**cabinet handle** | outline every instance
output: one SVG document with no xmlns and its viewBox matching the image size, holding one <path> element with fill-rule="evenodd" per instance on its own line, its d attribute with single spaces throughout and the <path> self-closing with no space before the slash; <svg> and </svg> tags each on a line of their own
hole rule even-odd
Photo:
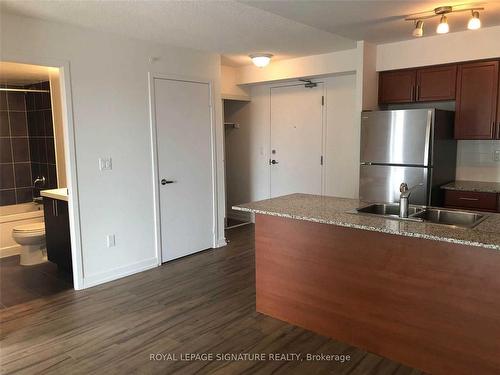
<svg viewBox="0 0 500 375">
<path fill-rule="evenodd" d="M 58 216 L 58 212 L 57 201 L 55 200 L 52 201 L 53 216 Z"/>
<path fill-rule="evenodd" d="M 410 99 L 411 101 L 415 101 L 414 100 L 415 86 L 413 85 L 411 86 Z"/>
<path fill-rule="evenodd" d="M 419 99 L 419 90 L 420 92 L 419 87 L 419 85 L 417 85 L 416 88 L 416 96 L 415 100 L 418 101 Z"/>
<path fill-rule="evenodd" d="M 477 198 L 460 197 L 459 197 L 459 200 L 474 201 L 479 201 L 479 199 Z"/>
</svg>

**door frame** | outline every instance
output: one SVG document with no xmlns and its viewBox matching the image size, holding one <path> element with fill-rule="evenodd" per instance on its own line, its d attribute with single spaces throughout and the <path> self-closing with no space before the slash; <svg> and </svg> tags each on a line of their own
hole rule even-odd
<svg viewBox="0 0 500 375">
<path fill-rule="evenodd" d="M 324 99 L 322 107 L 322 117 L 321 132 L 322 136 L 321 145 L 321 154 L 323 157 L 323 162 L 321 166 L 321 195 L 324 195 L 326 191 L 326 166 L 327 162 L 325 153 L 327 148 L 327 109 L 326 111 L 327 103 L 327 95 L 326 82 L 321 80 L 313 83 L 322 84 L 322 95 Z M 272 89 L 284 88 L 285 87 L 304 86 L 304 82 L 298 81 L 296 82 L 287 82 L 269 87 L 269 145 L 268 154 L 270 160 L 272 153 L 272 123 L 271 119 L 272 117 L 271 113 L 272 109 Z M 268 160 L 268 193 L 268 197 L 271 198 L 272 170 Z"/>
<path fill-rule="evenodd" d="M 75 129 L 73 117 L 73 110 L 70 67 L 70 60 L 46 58 L 38 56 L 23 56 L 3 54 L 1 60 L 15 63 L 35 65 L 57 68 L 60 74 L 61 104 L 61 108 L 63 119 L 63 130 L 67 186 L 69 194 L 68 204 L 71 248 L 73 279 L 73 286 L 75 290 L 80 290 L 88 287 L 85 283 L 84 278 L 80 208 L 77 167 Z"/>
<path fill-rule="evenodd" d="M 155 87 L 154 83 L 155 79 L 161 79 L 175 81 L 207 84 L 209 89 L 210 127 L 210 131 L 211 137 L 210 142 L 211 146 L 212 184 L 212 248 L 218 247 L 218 232 L 219 220 L 218 209 L 219 205 L 218 198 L 217 152 L 214 101 L 213 80 L 202 78 L 167 74 L 149 71 L 148 74 L 149 96 L 150 128 L 151 155 L 152 161 L 153 194 L 154 214 L 155 248 L 159 267 L 163 264 L 162 253 L 160 195 L 159 170 L 157 129 L 155 105 Z"/>
</svg>

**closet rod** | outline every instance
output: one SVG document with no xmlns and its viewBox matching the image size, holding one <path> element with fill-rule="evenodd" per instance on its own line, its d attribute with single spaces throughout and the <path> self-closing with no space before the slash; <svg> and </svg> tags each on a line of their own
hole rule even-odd
<svg viewBox="0 0 500 375">
<path fill-rule="evenodd" d="M 46 93 L 50 93 L 50 91 L 48 90 L 29 89 L 24 89 L 10 88 L 0 88 L 0 91 L 20 92 L 29 92 Z"/>
</svg>

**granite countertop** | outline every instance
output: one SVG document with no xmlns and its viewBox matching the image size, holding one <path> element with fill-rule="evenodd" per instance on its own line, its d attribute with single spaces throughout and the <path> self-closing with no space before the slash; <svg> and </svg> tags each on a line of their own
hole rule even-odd
<svg viewBox="0 0 500 375">
<path fill-rule="evenodd" d="M 40 193 L 41 197 L 45 197 L 59 200 L 68 201 L 68 189 L 66 188 L 61 188 L 57 189 L 42 190 Z"/>
<path fill-rule="evenodd" d="M 415 222 L 352 214 L 346 212 L 369 204 L 360 200 L 304 194 L 293 194 L 284 196 L 235 206 L 233 209 L 243 211 L 282 217 L 328 224 L 399 235 L 448 242 L 491 249 L 500 250 L 500 214 L 486 213 L 488 217 L 474 228 L 461 228 L 423 222 Z"/>
<path fill-rule="evenodd" d="M 471 181 L 467 181 L 463 180 L 461 181 L 455 181 L 442 186 L 440 187 L 443 189 L 449 190 L 468 191 L 477 192 L 496 193 L 500 193 L 500 182 L 491 182 Z"/>
</svg>

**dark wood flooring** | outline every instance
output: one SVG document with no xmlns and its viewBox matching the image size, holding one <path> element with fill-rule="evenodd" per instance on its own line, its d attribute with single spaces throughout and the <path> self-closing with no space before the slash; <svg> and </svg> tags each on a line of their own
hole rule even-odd
<svg viewBox="0 0 500 375">
<path fill-rule="evenodd" d="M 165 264 L 161 267 L 83 291 L 69 290 L 0 310 L 0 325 L 1 374 L 33 374 L 209 374 L 338 374 L 363 375 L 368 374 L 417 375 L 421 372 L 345 344 L 255 312 L 255 293 L 253 224 L 228 230 L 229 245 L 220 249 L 210 250 Z M 343 363 L 328 361 L 150 361 L 151 353 L 175 353 L 179 357 L 183 353 L 302 353 L 342 354 L 351 356 L 351 360 Z"/>
<path fill-rule="evenodd" d="M 51 262 L 46 262 L 41 264 L 30 266 L 21 266 L 19 263 L 19 255 L 0 259 L 0 308 L 4 308 L 31 301 L 43 297 L 59 293 L 62 291 L 73 288 L 72 284 L 71 275 L 59 271 L 56 265 Z"/>
</svg>

